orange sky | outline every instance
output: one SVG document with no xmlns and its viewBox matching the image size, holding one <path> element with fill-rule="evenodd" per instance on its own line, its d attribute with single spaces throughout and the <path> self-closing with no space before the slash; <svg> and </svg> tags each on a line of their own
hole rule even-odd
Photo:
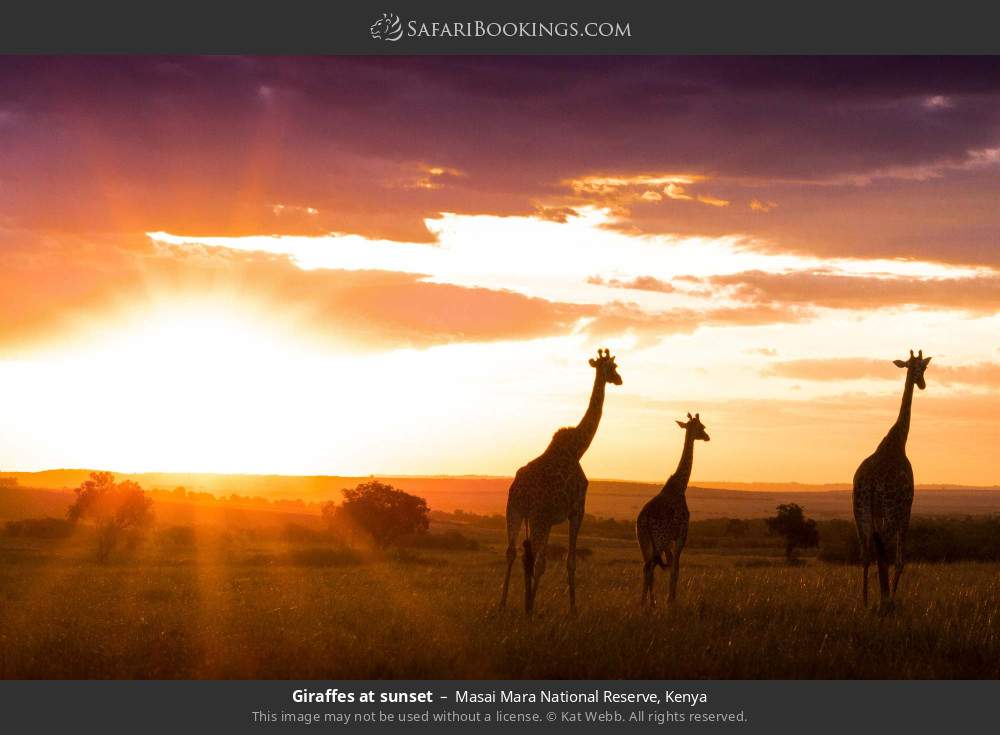
<svg viewBox="0 0 1000 735">
<path fill-rule="evenodd" d="M 1000 70 L 992 59 L 461 58 L 192 59 L 187 58 L 0 58 L 0 246 L 0 468 L 103 467 L 121 470 L 366 474 L 510 474 L 544 448 L 554 429 L 580 419 L 594 375 L 586 360 L 602 345 L 617 354 L 624 385 L 609 388 L 603 423 L 583 465 L 591 477 L 663 480 L 675 466 L 682 437 L 673 420 L 698 410 L 714 440 L 697 448 L 694 476 L 704 480 L 846 482 L 895 419 L 903 376 L 891 363 L 917 347 L 934 356 L 925 391 L 916 395 L 909 450 L 918 482 L 995 484 L 1000 402 L 1000 207 Z"/>
</svg>

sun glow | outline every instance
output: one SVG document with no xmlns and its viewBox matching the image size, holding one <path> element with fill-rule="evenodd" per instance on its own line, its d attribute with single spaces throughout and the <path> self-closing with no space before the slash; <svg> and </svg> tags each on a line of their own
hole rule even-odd
<svg viewBox="0 0 1000 735">
<path fill-rule="evenodd" d="M 431 284 L 505 290 L 571 304 L 633 304 L 653 312 L 737 305 L 722 289 L 705 296 L 696 279 L 748 271 L 775 273 L 821 270 L 843 276 L 932 279 L 974 277 L 974 269 L 917 261 L 827 259 L 769 252 L 740 238 L 639 236 L 617 230 L 606 209 L 584 208 L 563 223 L 532 217 L 446 214 L 426 222 L 439 239 L 435 245 L 370 240 L 356 235 L 313 237 L 199 237 L 149 233 L 162 250 L 154 257 L 204 266 L 188 280 L 171 278 L 172 269 L 143 269 L 139 286 L 66 313 L 65 328 L 42 348 L 0 361 L 0 403 L 18 419 L 0 429 L 0 467 L 99 467 L 117 470 L 306 474 L 507 474 L 542 449 L 555 429 L 578 421 L 586 406 L 593 376 L 586 360 L 599 345 L 583 317 L 546 336 L 471 339 L 458 328 L 410 349 L 402 310 L 433 325 L 443 307 L 416 290 L 397 295 L 355 271 L 410 273 Z M 583 464 L 590 476 L 655 480 L 669 467 L 671 417 L 700 409 L 714 430 L 712 448 L 699 459 L 699 477 L 775 480 L 773 467 L 780 464 L 786 477 L 815 482 L 839 477 L 879 434 L 897 399 L 894 373 L 863 381 L 810 382 L 768 373 L 771 361 L 863 356 L 891 360 L 897 349 L 934 345 L 937 365 L 983 362 L 979 347 L 995 335 L 995 319 L 956 319 L 945 311 L 815 309 L 809 319 L 768 323 L 664 328 L 645 337 L 623 324 L 599 339 L 618 354 L 625 385 L 607 395 L 606 420 Z M 861 391 L 885 401 L 875 413 L 836 413 L 846 389 L 862 409 Z M 760 437 L 759 400 L 783 407 L 780 422 Z M 675 285 L 662 292 L 614 286 L 640 277 Z M 393 341 L 368 343 L 363 318 L 370 314 Z M 803 426 L 819 427 L 836 451 L 818 451 Z M 966 462 L 968 478 L 988 475 L 990 458 Z M 803 444 L 794 466 L 779 448 L 788 442 Z M 965 478 L 943 455 L 940 478 Z M 264 272 L 237 268 L 243 261 L 281 266 Z M 931 381 L 933 396 L 955 394 L 955 388 Z M 916 450 L 928 441 L 917 427 L 912 438 Z M 327 280 L 320 270 L 352 271 Z M 802 413 L 812 400 L 822 412 Z"/>
<path fill-rule="evenodd" d="M 51 426 L 43 435 L 69 461 L 88 466 L 97 463 L 125 470 L 160 465 L 168 455 L 173 466 L 237 470 L 245 466 L 260 425 L 270 425 L 281 417 L 275 397 L 303 353 L 303 345 L 274 328 L 254 321 L 252 312 L 195 304 L 136 311 L 118 323 L 100 325 L 73 346 L 3 363 L 6 381 L 18 388 L 10 399 L 25 423 Z M 60 440 L 67 421 L 73 423 L 72 439 Z"/>
<path fill-rule="evenodd" d="M 531 216 L 500 217 L 447 214 L 426 221 L 426 226 L 439 239 L 435 245 L 372 240 L 355 235 L 214 237 L 189 236 L 160 232 L 146 233 L 155 242 L 182 248 L 218 247 L 241 251 L 256 251 L 287 256 L 302 269 L 386 270 L 422 274 L 429 281 L 463 286 L 509 289 L 531 296 L 577 303 L 606 303 L 622 299 L 622 293 L 588 283 L 593 276 L 624 280 L 650 276 L 663 280 L 731 275 L 746 271 L 777 273 L 820 271 L 847 276 L 930 278 L 967 278 L 983 274 L 984 269 L 913 260 L 828 258 L 770 252 L 765 243 L 754 243 L 741 236 L 710 237 L 638 236 L 613 229 L 616 219 L 611 211 L 597 207 L 581 207 L 565 222 L 554 222 Z M 627 298 L 654 308 L 686 303 L 682 289 L 670 294 L 631 291 Z"/>
</svg>

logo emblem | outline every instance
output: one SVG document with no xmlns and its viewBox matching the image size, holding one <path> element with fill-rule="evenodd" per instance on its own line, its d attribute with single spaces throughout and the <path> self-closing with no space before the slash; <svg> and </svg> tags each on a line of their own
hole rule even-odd
<svg viewBox="0 0 1000 735">
<path fill-rule="evenodd" d="M 401 21 L 398 15 L 391 13 L 383 13 L 380 19 L 370 26 L 370 34 L 373 39 L 394 42 L 399 40 L 403 34 L 403 30 Z"/>
</svg>

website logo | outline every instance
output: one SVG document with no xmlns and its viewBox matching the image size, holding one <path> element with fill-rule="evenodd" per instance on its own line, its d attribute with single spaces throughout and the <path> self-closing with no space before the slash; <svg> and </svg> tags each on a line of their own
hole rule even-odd
<svg viewBox="0 0 1000 735">
<path fill-rule="evenodd" d="M 370 34 L 373 39 L 394 42 L 399 40 L 403 34 L 403 29 L 401 21 L 398 15 L 391 13 L 383 13 L 380 19 L 370 26 Z"/>
</svg>

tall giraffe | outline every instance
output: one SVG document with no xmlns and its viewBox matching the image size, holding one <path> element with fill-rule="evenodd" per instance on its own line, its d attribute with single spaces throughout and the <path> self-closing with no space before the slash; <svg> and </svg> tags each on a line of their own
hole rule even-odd
<svg viewBox="0 0 1000 735">
<path fill-rule="evenodd" d="M 676 422 L 685 432 L 683 450 L 675 473 L 669 477 L 659 494 L 646 503 L 640 512 L 636 524 L 636 534 L 644 562 L 644 581 L 642 601 L 655 605 L 653 590 L 654 569 L 658 565 L 665 568 L 669 562 L 671 566 L 668 602 L 676 600 L 676 588 L 679 572 L 679 559 L 686 540 L 690 516 L 686 501 L 686 492 L 693 464 L 693 447 L 696 440 L 710 441 L 709 436 L 700 420 L 700 413 L 693 416 L 688 412 L 688 422 Z"/>
<path fill-rule="evenodd" d="M 509 490 L 506 515 L 507 535 L 507 565 L 500 604 L 501 608 L 506 604 L 512 567 L 517 555 L 516 543 L 522 524 L 526 527 L 523 561 L 525 580 L 525 611 L 529 616 L 532 612 L 537 589 L 546 565 L 546 547 L 552 526 L 569 519 L 569 538 L 567 556 L 567 569 L 571 612 L 576 610 L 575 587 L 576 543 L 583 517 L 588 481 L 579 462 L 593 441 L 602 415 L 606 384 L 622 385 L 615 361 L 609 350 L 598 350 L 598 358 L 588 361 L 595 370 L 595 379 L 587 411 L 577 426 L 562 428 L 555 432 L 549 445 L 542 454 L 518 470 Z"/>
<path fill-rule="evenodd" d="M 904 565 L 904 544 L 909 522 L 914 490 L 913 472 L 905 450 L 910 423 L 913 388 L 925 389 L 924 372 L 932 357 L 923 358 L 921 349 L 916 357 L 911 349 L 909 360 L 894 360 L 896 367 L 907 369 L 901 405 L 898 418 L 874 453 L 863 461 L 856 471 L 853 482 L 853 505 L 860 545 L 863 567 L 862 589 L 864 605 L 868 605 L 868 580 L 869 568 L 873 555 L 877 564 L 881 596 L 880 606 L 883 611 L 891 607 Z M 890 591 L 887 546 L 891 541 L 895 547 L 895 572 Z"/>
</svg>

